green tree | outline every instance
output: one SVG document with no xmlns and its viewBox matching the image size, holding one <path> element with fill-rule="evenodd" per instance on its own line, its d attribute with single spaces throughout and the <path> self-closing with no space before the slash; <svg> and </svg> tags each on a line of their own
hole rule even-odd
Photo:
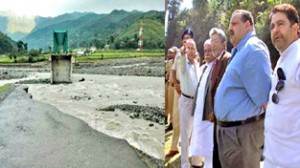
<svg viewBox="0 0 300 168">
<path fill-rule="evenodd" d="M 53 47 L 49 46 L 48 45 L 49 53 L 51 53 L 52 49 L 52 48 Z"/>
<path fill-rule="evenodd" d="M 115 37 L 114 36 L 110 36 L 110 44 L 114 43 Z"/>
<path fill-rule="evenodd" d="M 22 52 L 25 48 L 24 47 L 24 42 L 20 40 L 20 41 L 17 42 L 18 52 Z"/>
<path fill-rule="evenodd" d="M 274 68 L 279 57 L 279 53 L 278 52 L 274 47 L 271 41 L 270 32 L 269 13 L 272 7 L 278 4 L 287 3 L 294 5 L 298 12 L 299 13 L 300 6 L 300 2 L 295 0 L 257 0 L 253 1 L 249 0 L 228 0 L 226 8 L 227 9 L 225 13 L 221 19 L 222 21 L 222 28 L 226 30 L 227 30 L 232 12 L 236 10 L 237 9 L 245 9 L 251 12 L 253 16 L 258 37 L 262 39 L 266 44 L 267 45 L 270 52 L 270 54 L 272 66 Z"/>
<path fill-rule="evenodd" d="M 28 51 L 28 43 L 24 43 L 23 46 L 24 46 L 24 50 L 27 51 Z"/>
<path fill-rule="evenodd" d="M 167 9 L 169 12 L 167 27 L 167 33 L 166 42 L 165 54 L 167 51 L 167 49 L 175 45 L 179 45 L 179 42 L 178 37 L 181 31 L 182 31 L 180 26 L 179 25 L 180 20 L 179 19 L 179 13 L 180 15 L 179 7 L 182 2 L 182 0 L 168 0 L 167 5 Z"/>
</svg>

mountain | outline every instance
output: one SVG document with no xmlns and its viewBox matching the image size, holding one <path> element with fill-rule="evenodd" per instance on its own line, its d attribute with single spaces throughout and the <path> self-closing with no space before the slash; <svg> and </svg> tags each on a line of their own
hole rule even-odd
<svg viewBox="0 0 300 168">
<path fill-rule="evenodd" d="M 142 25 L 143 31 L 142 38 L 143 44 L 143 48 L 164 48 L 164 26 L 159 22 L 154 20 L 146 19 L 142 19 L 137 21 L 126 29 L 126 30 L 115 39 L 115 45 L 119 46 L 119 48 L 122 48 L 122 45 L 126 47 L 123 48 L 129 48 L 127 47 L 136 48 L 138 47 L 138 42 L 139 30 Z"/>
<path fill-rule="evenodd" d="M 71 20 L 74 20 L 85 15 L 90 14 L 88 13 L 72 12 L 74 13 L 68 13 L 61 15 L 60 15 L 56 17 L 39 17 L 39 16 L 35 18 L 36 25 L 34 29 L 31 31 L 35 31 L 35 30 L 44 28 L 48 26 L 60 23 Z"/>
<path fill-rule="evenodd" d="M 0 12 L 0 31 L 9 36 L 16 41 L 24 37 L 31 32 L 36 25 L 35 20 L 35 16 L 19 16 L 11 12 Z"/>
<path fill-rule="evenodd" d="M 9 37 L 1 32 L 0 33 L 0 54 L 2 54 L 15 51 L 17 50 L 16 42 L 15 42 Z"/>
<path fill-rule="evenodd" d="M 17 41 L 25 37 L 30 33 L 33 31 L 55 24 L 70 20 L 73 20 L 88 14 L 87 12 L 83 13 L 77 12 L 72 13 L 68 13 L 54 17 L 50 17 L 30 16 L 19 16 L 11 12 L 0 12 L 0 31 L 8 35 L 13 39 Z"/>
<path fill-rule="evenodd" d="M 143 20 L 145 27 L 145 41 L 152 41 L 150 39 L 156 43 L 161 43 L 164 37 L 163 32 L 164 16 L 164 12 L 152 11 L 146 12 L 134 11 L 130 12 L 123 10 L 115 10 L 108 14 L 84 13 L 75 13 L 62 15 L 54 18 L 48 18 L 36 17 L 36 25 L 32 32 L 21 40 L 27 43 L 29 48 L 37 48 L 48 49 L 49 46 L 52 46 L 52 42 L 53 30 L 60 29 L 68 30 L 69 47 L 70 49 L 80 47 L 86 47 L 91 45 L 95 45 L 95 41 L 102 44 L 96 46 L 101 48 L 106 44 L 111 44 L 113 47 L 115 39 L 121 40 L 127 36 L 130 38 L 139 32 L 139 23 Z M 149 30 L 151 35 L 147 35 Z M 161 46 L 160 44 L 155 46 Z"/>
<path fill-rule="evenodd" d="M 45 49 L 52 45 L 53 37 L 53 31 L 59 29 L 68 30 L 68 35 L 69 43 L 75 39 L 81 40 L 79 39 L 82 37 L 75 32 L 78 32 L 81 27 L 82 26 L 88 24 L 93 21 L 102 17 L 104 17 L 102 15 L 93 13 L 88 13 L 90 14 L 83 15 L 82 17 L 72 20 L 68 20 L 57 23 L 56 22 L 58 21 L 52 21 L 53 24 L 45 26 L 43 26 L 43 22 L 39 23 L 42 25 L 36 27 L 42 27 L 33 31 L 28 35 L 24 38 L 21 40 L 28 43 L 28 47 L 29 49 L 36 48 L 40 48 Z"/>
<path fill-rule="evenodd" d="M 8 23 L 8 21 L 7 17 L 1 16 L 0 17 L 0 24 L 1 22 L 0 27 L 0 31 L 2 32 L 6 32 L 7 27 Z"/>
</svg>

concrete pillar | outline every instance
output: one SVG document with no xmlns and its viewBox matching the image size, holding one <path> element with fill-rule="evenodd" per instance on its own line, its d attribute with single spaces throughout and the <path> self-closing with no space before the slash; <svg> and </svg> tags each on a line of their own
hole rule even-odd
<svg viewBox="0 0 300 168">
<path fill-rule="evenodd" d="M 63 83 L 72 83 L 72 55 L 70 54 L 54 54 L 56 55 L 51 55 L 51 82 L 52 84 Z"/>
</svg>

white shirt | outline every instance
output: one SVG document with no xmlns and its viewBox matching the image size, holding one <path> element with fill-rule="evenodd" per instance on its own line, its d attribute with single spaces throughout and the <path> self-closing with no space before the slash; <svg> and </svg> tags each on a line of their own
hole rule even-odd
<svg viewBox="0 0 300 168">
<path fill-rule="evenodd" d="M 199 68 L 200 68 L 199 64 L 195 58 L 194 60 L 194 64 L 190 64 L 192 63 L 188 60 L 187 55 L 181 57 L 180 77 L 180 85 L 182 93 L 186 94 L 186 95 L 194 97 L 195 95 L 196 89 L 198 82 L 200 74 L 198 73 L 200 72 Z"/>
<path fill-rule="evenodd" d="M 193 127 L 190 150 L 192 155 L 195 156 L 212 156 L 213 150 L 213 123 L 208 121 L 204 121 L 202 120 L 203 116 L 204 107 L 206 91 L 205 88 L 208 86 L 206 86 L 210 80 L 208 78 L 211 71 L 215 62 L 216 61 L 213 61 L 209 63 L 201 66 L 200 68 L 200 72 L 201 80 L 198 89 L 196 104 L 194 118 Z M 203 74 L 203 70 L 206 65 L 207 67 L 206 69 Z"/>
<path fill-rule="evenodd" d="M 264 154 L 266 158 L 270 160 L 274 163 L 280 166 L 285 167 L 294 168 L 299 167 L 300 163 L 300 41 L 299 39 L 292 43 L 281 55 L 274 70 L 272 81 L 272 87 L 269 96 L 269 100 L 266 113 L 265 124 L 265 147 Z M 278 92 L 279 102 L 277 105 L 272 102 L 272 96 L 275 91 L 275 87 L 278 81 L 277 70 L 280 66 L 282 68 L 286 77 L 285 84 L 284 88 Z"/>
</svg>

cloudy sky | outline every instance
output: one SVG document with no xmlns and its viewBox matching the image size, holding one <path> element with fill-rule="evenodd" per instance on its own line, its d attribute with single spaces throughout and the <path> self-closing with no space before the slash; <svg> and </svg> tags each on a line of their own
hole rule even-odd
<svg viewBox="0 0 300 168">
<path fill-rule="evenodd" d="M 18 15 L 23 15 L 30 16 L 34 15 L 45 16 L 56 16 L 65 13 L 70 13 L 75 11 L 80 12 L 110 13 L 113 9 L 123 9 L 128 11 L 137 10 L 144 11 L 155 10 L 164 11 L 165 0 L 0 0 L 0 11 L 9 11 L 13 12 Z"/>
</svg>

